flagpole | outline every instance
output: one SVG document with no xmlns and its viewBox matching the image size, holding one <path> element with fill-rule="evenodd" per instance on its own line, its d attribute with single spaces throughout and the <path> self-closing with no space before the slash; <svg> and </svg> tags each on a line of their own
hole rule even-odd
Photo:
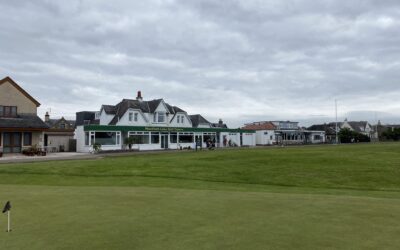
<svg viewBox="0 0 400 250">
<path fill-rule="evenodd" d="M 335 141 L 336 139 L 336 144 L 338 144 L 338 121 L 337 106 L 337 99 L 335 99 L 335 121 L 336 125 L 335 127 L 336 137 Z"/>
</svg>

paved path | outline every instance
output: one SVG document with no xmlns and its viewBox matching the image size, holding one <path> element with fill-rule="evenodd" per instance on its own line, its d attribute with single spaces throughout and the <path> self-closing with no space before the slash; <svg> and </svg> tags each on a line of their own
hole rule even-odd
<svg viewBox="0 0 400 250">
<path fill-rule="evenodd" d="M 107 157 L 127 156 L 134 155 L 154 154 L 178 152 L 191 152 L 193 151 L 185 150 L 181 151 L 175 150 L 157 150 L 153 151 L 142 151 L 120 152 L 106 152 L 97 154 L 85 153 L 66 152 L 62 153 L 50 153 L 45 156 L 27 156 L 20 154 L 7 155 L 0 158 L 0 164 L 16 163 L 37 162 L 51 161 L 70 160 L 100 159 Z"/>
</svg>

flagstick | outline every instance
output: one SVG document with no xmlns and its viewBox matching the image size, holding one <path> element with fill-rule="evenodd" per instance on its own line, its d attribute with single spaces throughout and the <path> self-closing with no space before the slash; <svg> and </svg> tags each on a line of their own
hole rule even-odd
<svg viewBox="0 0 400 250">
<path fill-rule="evenodd" d="M 6 212 L 8 213 L 8 228 L 7 232 L 8 232 L 12 231 L 10 229 L 10 211 Z"/>
</svg>

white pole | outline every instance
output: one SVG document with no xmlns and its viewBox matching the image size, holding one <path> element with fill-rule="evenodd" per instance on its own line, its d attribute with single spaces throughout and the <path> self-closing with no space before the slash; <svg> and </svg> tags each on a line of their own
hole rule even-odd
<svg viewBox="0 0 400 250">
<path fill-rule="evenodd" d="M 336 122 L 336 126 L 335 130 L 336 134 L 336 144 L 338 144 L 338 123 L 337 108 L 337 99 L 335 99 L 335 110 Z"/>
<path fill-rule="evenodd" d="M 8 228 L 7 232 L 8 232 L 12 231 L 10 229 L 10 222 L 11 224 L 10 217 L 10 211 L 8 211 Z"/>
</svg>

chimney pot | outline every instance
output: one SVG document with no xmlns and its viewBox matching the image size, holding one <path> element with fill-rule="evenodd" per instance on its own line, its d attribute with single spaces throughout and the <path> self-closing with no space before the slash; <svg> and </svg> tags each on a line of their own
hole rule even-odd
<svg viewBox="0 0 400 250">
<path fill-rule="evenodd" d="M 45 117 L 45 122 L 49 122 L 50 118 L 50 116 L 48 112 L 46 112 Z"/>
<path fill-rule="evenodd" d="M 140 101 L 143 100 L 141 91 L 138 91 L 137 94 L 137 98 L 136 99 Z"/>
</svg>

